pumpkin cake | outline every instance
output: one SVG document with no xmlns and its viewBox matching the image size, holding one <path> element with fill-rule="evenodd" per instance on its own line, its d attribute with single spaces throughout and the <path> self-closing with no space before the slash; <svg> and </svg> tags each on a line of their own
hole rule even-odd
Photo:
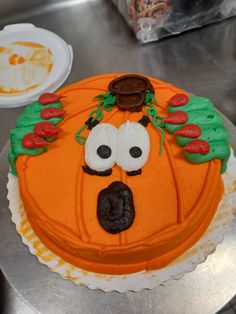
<svg viewBox="0 0 236 314">
<path fill-rule="evenodd" d="M 27 107 L 17 120 L 15 129 L 11 130 L 11 149 L 9 153 L 9 160 L 12 174 L 18 177 L 21 198 L 29 221 L 34 231 L 46 247 L 66 261 L 82 269 L 103 274 L 128 274 L 143 270 L 152 270 L 165 267 L 196 243 L 204 233 L 213 218 L 224 192 L 224 188 L 221 175 L 226 169 L 230 153 L 229 138 L 221 117 L 210 100 L 202 97 L 193 96 L 169 84 L 150 77 L 138 75 L 109 74 L 92 77 L 65 87 L 54 94 L 48 93 L 42 95 Z"/>
</svg>

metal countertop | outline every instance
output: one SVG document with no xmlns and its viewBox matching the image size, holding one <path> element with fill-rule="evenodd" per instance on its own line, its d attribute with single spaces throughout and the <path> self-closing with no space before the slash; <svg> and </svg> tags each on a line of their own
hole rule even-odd
<svg viewBox="0 0 236 314">
<path fill-rule="evenodd" d="M 236 125 L 236 22 L 235 18 L 153 43 L 144 46 L 137 42 L 136 38 L 111 2 L 107 0 L 90 0 L 85 1 L 69 1 L 40 9 L 0 21 L 0 28 L 9 23 L 28 22 L 55 32 L 72 45 L 74 52 L 74 62 L 71 74 L 64 85 L 96 74 L 112 72 L 129 72 L 144 73 L 169 82 L 196 95 L 200 95 L 212 99 L 218 109 Z M 30 255 L 14 231 L 14 225 L 6 221 L 10 229 L 8 235 L 14 237 L 7 242 L 16 253 L 11 256 L 14 260 L 7 269 L 6 276 L 19 294 L 37 310 L 43 313 L 88 313 L 97 308 L 99 312 L 108 313 L 117 313 L 122 309 L 123 313 L 151 313 L 158 313 L 161 309 L 168 313 L 178 313 L 169 310 L 168 302 L 174 302 L 169 293 L 174 293 L 176 287 L 166 289 L 155 299 L 155 292 L 144 291 L 140 295 L 130 292 L 122 296 L 115 293 L 104 294 L 100 291 L 91 291 L 86 288 L 78 288 L 71 283 L 62 280 L 43 266 L 38 263 L 37 259 Z M 213 313 L 221 308 L 236 293 L 236 289 L 227 291 L 228 282 L 215 282 L 221 287 L 219 296 L 214 295 L 210 285 L 204 299 L 201 293 L 197 294 L 196 289 L 207 284 L 203 275 L 209 271 L 208 266 L 200 266 L 203 272 L 201 277 L 202 283 L 192 287 L 185 282 L 185 291 L 193 289 L 193 293 L 186 296 L 183 300 L 189 299 L 188 305 L 181 304 L 182 314 L 184 309 L 189 311 L 190 306 L 194 307 L 192 313 L 204 313 Z M 0 109 L 0 152 L 9 137 L 9 128 L 14 127 L 15 119 L 23 109 Z M 65 299 L 78 294 L 75 304 L 77 308 L 73 311 L 73 306 L 65 308 Z M 14 259 L 30 261 L 27 269 L 22 265 L 16 271 Z M 5 160 L 5 150 L 0 155 L 4 170 L 1 174 L 5 175 L 7 164 Z M 6 208 L 5 189 L 1 193 L 1 208 Z M 226 236 L 226 244 L 235 245 L 235 239 L 230 236 Z M 0 214 L 0 218 L 9 219 L 10 214 Z M 232 280 L 236 281 L 235 272 L 232 276 Z M 218 254 L 222 254 L 223 246 L 219 250 Z M 87 305 L 90 297 L 90 307 Z M 186 278 L 193 276 L 189 273 Z M 176 293 L 175 300 L 179 300 Z M 13 314 L 19 312 L 15 309 Z M 231 280 L 229 275 L 226 280 Z M 57 312 L 60 307 L 62 312 Z M 234 128 L 230 126 L 233 133 Z"/>
</svg>

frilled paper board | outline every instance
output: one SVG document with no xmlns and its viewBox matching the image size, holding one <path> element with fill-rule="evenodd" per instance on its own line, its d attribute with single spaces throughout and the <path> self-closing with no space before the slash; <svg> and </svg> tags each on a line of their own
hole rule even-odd
<svg viewBox="0 0 236 314">
<path fill-rule="evenodd" d="M 225 188 L 225 193 L 213 220 L 212 221 L 203 237 L 193 246 L 168 266 L 162 269 L 153 271 L 143 271 L 127 275 L 103 275 L 90 272 L 80 269 L 66 262 L 46 248 L 34 232 L 29 223 L 20 198 L 18 180 L 16 177 L 9 173 L 8 190 L 9 207 L 12 214 L 12 221 L 15 223 L 17 232 L 21 235 L 23 243 L 28 246 L 31 253 L 37 256 L 40 262 L 48 266 L 51 270 L 60 274 L 62 278 L 71 280 L 78 285 L 84 285 L 92 289 L 100 289 L 106 292 L 115 291 L 122 293 L 130 290 L 137 292 L 143 289 L 151 289 L 161 285 L 165 285 L 182 277 L 185 273 L 193 271 L 199 264 L 204 262 L 208 256 L 214 252 L 218 244 L 222 242 L 225 232 L 229 226 L 236 211 L 236 158 L 231 154 L 227 170 L 223 177 Z"/>
</svg>

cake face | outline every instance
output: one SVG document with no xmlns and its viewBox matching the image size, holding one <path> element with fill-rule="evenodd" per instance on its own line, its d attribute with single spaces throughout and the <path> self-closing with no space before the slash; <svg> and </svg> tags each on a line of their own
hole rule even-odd
<svg viewBox="0 0 236 314">
<path fill-rule="evenodd" d="M 118 73 L 94 77 L 66 87 L 53 96 L 48 95 L 27 109 L 26 116 L 32 109 L 35 119 L 18 119 L 18 128 L 12 134 L 27 131 L 20 139 L 22 148 L 17 154 L 15 147 L 20 144 L 13 138 L 9 161 L 16 161 L 16 170 L 19 180 L 20 192 L 24 207 L 31 225 L 38 236 L 48 248 L 70 263 L 86 270 L 107 274 L 122 274 L 165 267 L 197 241 L 205 231 L 213 217 L 223 193 L 223 186 L 221 178 L 222 159 L 227 159 L 227 133 L 221 124 L 221 120 L 207 100 L 191 98 L 183 91 L 159 80 L 134 75 L 121 77 Z M 203 113 L 196 112 L 197 104 L 208 117 L 204 120 Z M 204 128 L 214 133 L 205 136 Z M 47 120 L 49 125 L 38 125 Z M 45 111 L 50 117 L 45 118 Z"/>
</svg>

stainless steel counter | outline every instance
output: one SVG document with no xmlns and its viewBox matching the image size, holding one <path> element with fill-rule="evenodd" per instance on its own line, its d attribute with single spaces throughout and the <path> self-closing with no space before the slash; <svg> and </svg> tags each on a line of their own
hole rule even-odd
<svg viewBox="0 0 236 314">
<path fill-rule="evenodd" d="M 28 7 L 25 12 L 21 9 L 15 17 L 7 15 L 0 20 L 0 29 L 6 24 L 20 22 L 29 22 L 52 31 L 64 38 L 74 48 L 74 64 L 71 74 L 65 84 L 77 81 L 83 78 L 101 73 L 114 72 L 130 72 L 145 73 L 163 80 L 168 81 L 194 94 L 208 97 L 214 101 L 219 110 L 224 113 L 236 126 L 236 19 L 232 19 L 197 30 L 143 46 L 137 42 L 135 37 L 110 1 L 106 0 L 68 1 L 52 1 L 45 5 L 46 1 L 42 1 L 45 6 L 39 6 L 32 12 Z M 58 309 L 65 299 L 70 297 L 71 289 L 77 289 L 78 298 L 81 302 L 81 308 L 72 309 L 73 307 L 68 308 L 67 313 L 90 313 L 85 301 L 90 298 L 94 304 L 99 304 L 99 310 L 103 309 L 105 313 L 119 313 L 118 304 L 125 314 L 125 303 L 136 304 L 131 308 L 138 314 L 144 309 L 149 309 L 149 313 L 156 313 L 160 308 L 157 303 L 162 301 L 157 297 L 156 302 L 152 301 L 148 291 L 144 292 L 146 305 L 134 294 L 129 293 L 125 296 L 118 296 L 115 303 L 113 303 L 116 294 L 107 294 L 106 298 L 101 291 L 94 292 L 84 288 L 78 288 L 69 283 L 58 284 L 59 291 L 55 292 L 54 285 L 62 280 L 56 275 L 51 273 L 43 266 L 38 264 L 36 258 L 29 256 L 27 249 L 21 244 L 22 253 L 19 257 L 13 254 L 13 258 L 24 258 L 24 253 L 31 262 L 28 270 L 24 269 L 25 273 L 19 275 L 22 281 L 15 286 L 13 280 L 17 274 L 17 270 L 12 269 L 11 283 L 20 293 L 35 309 L 44 313 L 50 313 L 45 309 Z M 9 129 L 14 126 L 15 120 L 22 109 L 0 109 L 0 152 L 9 137 Z M 223 282 L 217 282 L 221 287 L 221 295 L 215 303 L 215 296 L 207 295 L 206 313 L 213 313 L 221 307 L 233 296 L 234 292 L 227 293 Z M 8 222 L 11 236 L 15 237 L 15 246 L 21 245 L 19 237 L 14 234 L 14 226 Z M 38 282 L 40 289 L 35 289 L 37 283 L 36 277 L 32 276 L 35 266 L 41 277 Z M 164 294 L 165 298 L 161 305 L 168 310 L 167 304 L 171 297 Z M 39 290 L 47 292 L 40 301 Z M 5 188 L 1 186 L 1 198 L 5 197 Z M 15 295 L 9 288 L 9 295 Z M 16 308 L 11 313 L 19 313 Z M 194 313 L 203 313 L 195 309 Z M 197 297 L 196 290 L 192 297 Z M 0 204 L 6 207 L 6 202 Z M 6 155 L 2 152 L 2 159 Z M 46 278 L 53 278 L 47 282 Z M 195 304 L 193 299 L 190 304 Z M 9 244 L 13 244 L 9 238 Z M 96 307 L 90 307 L 90 311 Z M 208 283 L 202 281 L 203 285 Z M 62 307 L 65 313 L 66 309 Z M 16 264 L 12 263 L 11 267 Z"/>
</svg>

